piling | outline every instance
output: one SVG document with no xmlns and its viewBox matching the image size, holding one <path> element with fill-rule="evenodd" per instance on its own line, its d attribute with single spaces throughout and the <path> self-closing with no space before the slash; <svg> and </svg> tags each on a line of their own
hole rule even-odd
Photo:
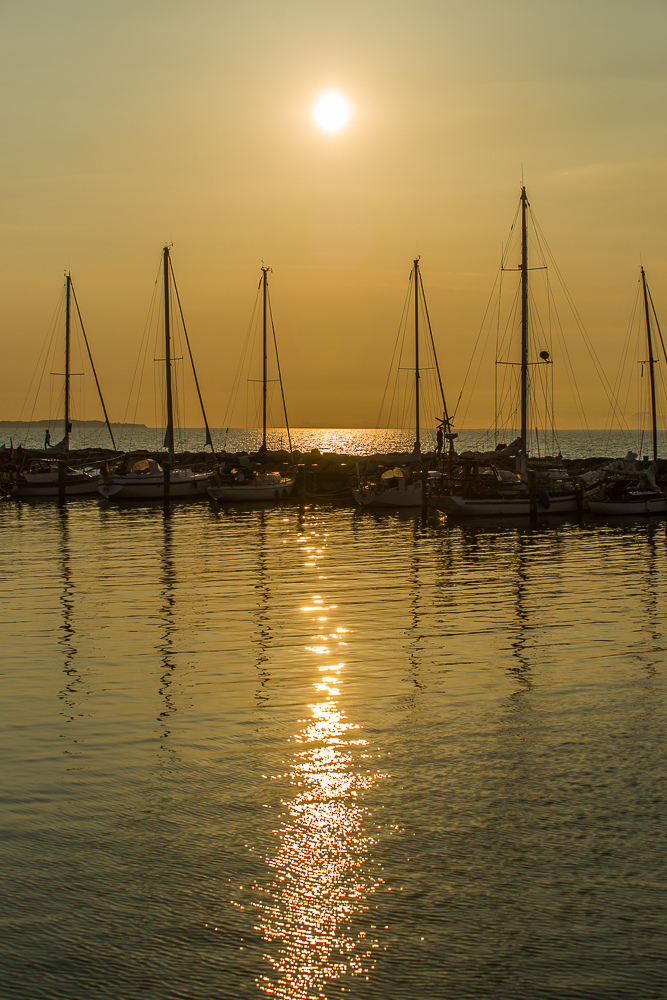
<svg viewBox="0 0 667 1000">
<path fill-rule="evenodd" d="M 58 498 L 59 502 L 63 502 L 66 497 L 66 463 L 64 458 L 61 458 L 58 462 Z"/>
<path fill-rule="evenodd" d="M 527 471 L 528 482 L 530 515 L 531 519 L 536 519 L 537 515 L 537 496 L 536 475 L 536 471 L 531 469 Z"/>
<path fill-rule="evenodd" d="M 171 461 L 167 458 L 163 463 L 164 480 L 163 491 L 163 499 L 165 503 L 168 503 L 170 499 L 170 488 L 171 466 Z"/>
<path fill-rule="evenodd" d="M 423 466 L 421 473 L 422 495 L 421 508 L 422 512 L 426 512 L 428 503 L 428 470 Z"/>
</svg>

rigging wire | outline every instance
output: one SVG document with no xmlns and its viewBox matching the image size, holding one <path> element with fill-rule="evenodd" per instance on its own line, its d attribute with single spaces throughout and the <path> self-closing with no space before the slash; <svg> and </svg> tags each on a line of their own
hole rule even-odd
<svg viewBox="0 0 667 1000">
<path fill-rule="evenodd" d="M 80 324 L 92 371 L 100 400 L 103 410 L 106 424 L 113 446 L 116 451 L 116 445 L 107 412 L 92 355 L 82 318 L 76 294 L 73 283 L 71 283 L 71 290 Z"/>
<path fill-rule="evenodd" d="M 614 408 L 615 404 L 610 384 L 595 350 L 594 346 L 586 330 L 575 303 L 541 228 L 531 209 L 530 214 L 534 230 L 540 239 L 540 245 L 544 247 L 545 255 L 559 282 L 574 319 L 602 385 L 610 405 Z"/>
<path fill-rule="evenodd" d="M 248 371 L 252 363 L 254 351 L 255 337 L 259 316 L 261 297 L 261 280 L 260 280 L 254 305 L 242 345 L 241 354 L 235 374 L 229 399 L 224 413 L 223 424 L 228 430 L 236 407 L 244 374 Z M 245 381 L 246 396 L 245 409 L 245 427 L 249 426 L 248 417 L 249 388 L 247 379 Z"/>
<path fill-rule="evenodd" d="M 206 432 L 206 439 L 205 443 L 211 447 L 213 454 L 215 454 L 213 443 L 205 410 L 193 356 L 185 322 L 179 294 L 171 260 L 169 257 L 169 267 L 178 306 L 182 327 L 189 356 L 197 394 L 199 401 Z"/>
<path fill-rule="evenodd" d="M 427 350 L 430 346 L 430 353 L 432 361 L 436 371 L 442 404 L 444 419 L 449 427 L 451 423 L 447 410 L 446 400 L 434 342 L 433 333 L 421 275 L 419 271 L 419 282 L 421 290 L 421 300 L 429 335 L 427 342 Z"/>
<path fill-rule="evenodd" d="M 135 363 L 123 417 L 123 424 L 137 426 L 137 414 L 140 401 L 142 397 L 142 389 L 147 361 L 149 342 L 151 333 L 154 329 L 155 320 L 156 302 L 162 265 L 161 263 L 155 279 L 147 317 L 144 326 Z M 157 387 L 155 383 L 155 366 L 153 366 L 154 396 L 154 423 L 157 428 L 159 422 L 156 407 L 157 393 Z M 132 427 L 128 443 L 128 450 L 132 450 Z"/>
<path fill-rule="evenodd" d="M 379 429 L 381 425 L 387 394 L 394 370 L 397 354 L 400 360 L 402 353 L 402 346 L 407 313 L 410 301 L 413 273 L 411 270 L 409 283 L 404 302 L 403 309 L 400 320 L 393 349 L 384 390 L 381 401 L 376 427 Z M 391 414 L 393 407 L 393 396 L 389 411 L 389 415 Z M 396 382 L 394 382 L 394 394 L 396 390 Z"/>
<path fill-rule="evenodd" d="M 54 362 L 57 332 L 60 328 L 64 320 L 64 313 L 65 293 L 63 289 L 57 300 L 47 332 L 47 336 L 41 347 L 19 414 L 18 425 L 23 422 L 23 417 L 29 398 L 32 403 L 23 440 L 23 447 L 27 442 L 28 436 L 35 421 L 35 413 L 40 397 L 47 366 L 54 367 Z M 49 387 L 49 401 L 47 413 L 55 412 L 52 408 L 52 391 Z M 49 418 L 49 427 L 52 422 Z M 36 388 L 32 389 L 36 382 Z M 17 437 L 19 428 L 17 426 Z"/>
<path fill-rule="evenodd" d="M 516 209 L 509 236 L 501 251 L 501 262 L 467 368 L 457 403 L 456 413 L 462 399 L 466 399 L 463 422 L 467 416 L 482 370 L 483 352 L 480 348 L 486 348 L 494 319 L 496 346 L 496 367 L 494 381 L 495 441 L 502 427 L 511 428 L 508 406 L 516 401 L 516 393 L 510 386 L 517 380 L 512 371 L 500 371 L 498 365 L 511 368 L 511 345 L 515 342 L 519 313 L 518 288 L 515 292 L 504 322 L 502 303 L 505 281 L 504 272 L 518 269 L 508 266 L 508 261 L 516 254 L 519 243 L 519 205 Z M 561 356 L 569 389 L 581 425 L 590 431 L 581 391 L 574 376 L 575 366 L 569 345 L 563 334 L 563 327 L 556 300 L 550 270 L 555 275 L 608 399 L 616 409 L 611 387 L 549 246 L 531 208 L 528 204 L 530 226 L 529 233 L 531 251 L 540 267 L 530 267 L 531 271 L 544 270 L 543 284 L 545 299 L 544 322 L 540 316 L 534 281 L 529 288 L 529 320 L 531 352 L 538 354 L 544 338 L 552 356 L 556 345 Z M 529 427 L 533 427 L 538 449 L 542 449 L 549 435 L 553 449 L 559 447 L 555 411 L 556 398 L 553 364 L 548 370 L 542 371 L 540 362 L 532 363 L 529 371 L 531 394 Z M 545 429 L 538 434 L 537 429 L 542 423 Z M 492 306 L 497 295 L 498 307 Z M 514 427 L 518 426 L 515 414 Z"/>
<path fill-rule="evenodd" d="M 267 282 L 267 299 L 273 339 L 276 363 L 282 403 L 283 412 L 285 421 L 285 425 L 289 448 L 290 456 L 292 453 L 292 445 L 284 392 L 277 342 L 270 295 Z"/>
</svg>

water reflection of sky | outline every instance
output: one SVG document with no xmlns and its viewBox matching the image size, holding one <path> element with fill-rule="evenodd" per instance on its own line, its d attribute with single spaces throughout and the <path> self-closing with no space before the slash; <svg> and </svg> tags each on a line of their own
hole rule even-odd
<svg viewBox="0 0 667 1000">
<path fill-rule="evenodd" d="M 368 899 L 379 882 L 372 860 L 373 837 L 369 832 L 371 814 L 363 798 L 381 776 L 370 765 L 371 755 L 360 725 L 349 720 L 341 704 L 347 664 L 338 658 L 346 652 L 348 629 L 334 624 L 331 614 L 338 609 L 321 594 L 311 594 L 301 610 L 311 637 L 305 651 L 312 656 L 311 683 L 315 698 L 308 706 L 308 716 L 290 739 L 286 767 L 288 794 L 282 799 L 280 820 L 273 832 L 278 845 L 265 857 L 270 876 L 258 903 L 258 929 L 267 945 L 266 958 L 270 967 L 257 983 L 270 996 L 300 1000 L 321 996 L 331 980 L 371 972 L 377 940 L 367 935 L 365 922 L 358 919 L 368 907 Z M 321 569 L 326 539 L 301 537 L 306 569 Z"/>
<path fill-rule="evenodd" d="M 436 527 L 417 532 L 397 517 L 305 509 L 297 540 L 294 515 L 211 512 L 196 504 L 164 521 L 161 511 L 107 509 L 81 501 L 60 511 L 53 505 L 1 504 L 8 581 L 3 593 L 6 663 L 3 679 L 5 766 L 0 784 L 12 827 L 3 842 L 7 885 L 5 995 L 41 997 L 55 967 L 64 994 L 109 995 L 181 996 L 262 996 L 295 1000 L 326 996 L 520 996 L 593 995 L 631 996 L 664 994 L 660 898 L 640 875 L 663 872 L 660 785 L 665 768 L 665 520 L 641 524 Z M 391 750 L 392 778 L 381 782 L 379 771 Z M 639 859 L 639 876 L 628 873 L 628 857 Z M 389 816 L 402 823 L 392 844 Z M 635 963 L 617 943 L 631 940 Z"/>
</svg>

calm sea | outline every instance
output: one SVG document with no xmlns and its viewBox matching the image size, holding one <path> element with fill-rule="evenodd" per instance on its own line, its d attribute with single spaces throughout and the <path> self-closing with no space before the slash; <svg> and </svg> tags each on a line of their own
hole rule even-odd
<svg viewBox="0 0 667 1000">
<path fill-rule="evenodd" d="M 667 543 L 664 518 L 636 522 L 546 519 L 540 523 L 456 524 L 437 517 L 321 505 L 222 509 L 209 504 L 117 508 L 102 500 L 34 504 L 0 501 L 2 660 L 0 995 L 28 1000 L 235 1000 L 239 998 L 427 998 L 528 1000 L 665 998 L 667 981 L 666 650 Z"/>
<path fill-rule="evenodd" d="M 292 430 L 289 439 L 286 431 L 268 430 L 268 440 L 270 449 L 288 449 L 289 444 L 303 453 L 317 447 L 322 452 L 335 452 L 352 455 L 363 455 L 413 451 L 414 431 L 399 429 L 372 430 L 349 428 L 340 429 L 297 428 Z M 543 437 L 532 435 L 530 443 L 531 454 L 555 457 L 560 451 L 565 458 L 607 457 L 622 457 L 631 450 L 639 454 L 649 451 L 650 435 L 640 431 L 569 430 Z M 159 450 L 163 449 L 164 429 L 139 426 L 117 426 L 113 428 L 117 448 L 123 450 Z M 261 443 L 261 435 L 255 430 L 212 428 L 211 435 L 216 451 L 256 451 Z M 503 436 L 494 435 L 493 430 L 461 429 L 455 443 L 456 451 L 473 450 L 480 451 L 493 450 L 498 443 L 508 444 L 520 434 L 517 430 L 505 432 Z M 0 444 L 40 448 L 44 446 L 45 427 L 0 423 Z M 110 448 L 112 443 L 105 427 L 75 424 L 71 444 L 72 448 Z M 206 451 L 205 431 L 201 428 L 185 428 L 176 430 L 176 451 Z M 435 450 L 436 440 L 434 431 L 426 427 L 421 434 L 422 451 Z M 63 434 L 62 423 L 53 425 L 50 444 L 55 444 Z M 667 454 L 667 433 L 660 432 L 659 454 Z"/>
</svg>

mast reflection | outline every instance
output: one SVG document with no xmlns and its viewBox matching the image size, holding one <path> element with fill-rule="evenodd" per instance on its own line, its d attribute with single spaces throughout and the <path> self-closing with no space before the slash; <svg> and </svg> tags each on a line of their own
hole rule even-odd
<svg viewBox="0 0 667 1000">
<path fill-rule="evenodd" d="M 59 548 L 59 564 L 61 580 L 61 588 L 59 599 L 62 617 L 58 642 L 63 654 L 63 671 L 66 677 L 65 684 L 58 695 L 64 704 L 62 712 L 68 722 L 74 721 L 77 696 L 81 694 L 83 678 L 75 663 L 78 650 L 74 642 L 76 634 L 73 623 L 74 601 L 74 585 L 71 562 L 68 515 L 66 504 L 60 504 L 57 509 Z"/>
<path fill-rule="evenodd" d="M 411 690 L 402 700 L 406 707 L 415 708 L 417 703 L 417 696 L 423 694 L 425 685 L 421 678 L 425 626 L 420 573 L 421 567 L 421 560 L 419 547 L 420 537 L 424 532 L 426 525 L 425 519 L 420 515 L 419 519 L 415 518 L 412 527 L 412 544 L 410 548 L 411 555 L 407 580 L 409 595 L 410 621 L 406 634 L 407 642 L 406 650 L 409 664 L 407 671 L 411 681 Z"/>
<path fill-rule="evenodd" d="M 531 690 L 533 686 L 532 673 L 529 654 L 529 631 L 532 625 L 530 609 L 528 605 L 529 587 L 527 568 L 528 549 L 531 543 L 530 528 L 526 533 L 520 528 L 516 534 L 515 589 L 515 612 L 516 630 L 511 642 L 512 653 L 516 663 L 508 667 L 508 671 L 517 681 L 520 687 L 510 696 L 515 703 L 520 701 L 522 695 Z"/>
<path fill-rule="evenodd" d="M 368 831 L 372 815 L 363 798 L 382 776 L 369 766 L 371 756 L 360 726 L 348 720 L 340 700 L 347 663 L 336 660 L 345 650 L 348 629 L 335 625 L 331 612 L 336 610 L 321 593 L 312 594 L 302 610 L 317 630 L 306 650 L 313 655 L 315 701 L 308 706 L 309 716 L 291 739 L 291 752 L 286 762 L 290 796 L 284 799 L 280 823 L 273 832 L 279 846 L 265 859 L 273 878 L 259 905 L 259 929 L 267 942 L 276 946 L 265 956 L 273 971 L 257 981 L 259 988 L 270 996 L 300 1000 L 322 995 L 328 983 L 340 977 L 368 973 L 373 967 L 373 952 L 379 943 L 358 926 L 358 917 L 368 909 L 368 899 L 381 880 L 372 874 L 371 849 L 376 840 Z M 299 540 L 307 560 L 304 566 L 320 571 L 325 542 L 307 537 L 305 529 Z"/>
<path fill-rule="evenodd" d="M 269 664 L 269 651 L 273 635 L 272 622 L 270 611 L 270 591 L 267 564 L 267 510 L 262 510 L 257 512 L 258 521 L 257 572 L 255 587 L 257 598 L 256 636 L 252 640 L 257 648 L 256 665 L 260 686 L 256 694 L 257 705 L 268 703 L 267 685 L 270 679 Z"/>
<path fill-rule="evenodd" d="M 176 709 L 172 687 L 175 668 L 174 635 L 176 630 L 175 611 L 175 592 L 176 574 L 173 553 L 173 534 L 172 511 L 167 503 L 162 511 L 163 543 L 161 563 L 161 584 L 160 593 L 162 604 L 159 615 L 162 626 L 162 637 L 157 647 L 162 667 L 160 674 L 158 692 L 163 702 L 163 707 L 158 716 L 158 721 L 162 727 L 161 737 L 166 741 L 171 735 L 168 722 Z"/>
<path fill-rule="evenodd" d="M 661 611 L 659 597 L 659 585 L 661 578 L 658 546 L 663 547 L 665 530 L 662 525 L 652 523 L 647 526 L 646 543 L 646 567 L 644 577 L 644 584 L 640 590 L 641 600 L 647 625 L 653 642 L 661 644 L 664 640 L 664 616 Z M 647 677 L 654 677 L 664 662 L 660 645 L 657 650 L 645 653 L 640 656 Z"/>
</svg>

